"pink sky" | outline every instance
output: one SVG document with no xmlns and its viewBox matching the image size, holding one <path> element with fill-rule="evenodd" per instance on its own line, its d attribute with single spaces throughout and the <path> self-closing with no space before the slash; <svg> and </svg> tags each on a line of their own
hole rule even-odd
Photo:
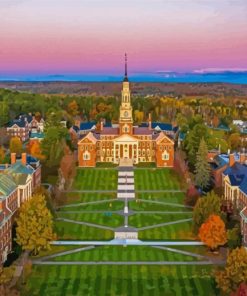
<svg viewBox="0 0 247 296">
<path fill-rule="evenodd" d="M 213 1 L 209 0 L 131 0 L 119 1 L 111 0 L 21 0 L 1 0 L 0 5 L 0 73 L 12 74 L 21 73 L 57 74 L 62 73 L 107 73 L 111 75 L 122 73 L 124 52 L 128 52 L 130 72 L 152 72 L 164 70 L 177 71 L 189 71 L 207 68 L 247 68 L 247 0 L 241 0 L 230 1 L 224 0 Z"/>
</svg>

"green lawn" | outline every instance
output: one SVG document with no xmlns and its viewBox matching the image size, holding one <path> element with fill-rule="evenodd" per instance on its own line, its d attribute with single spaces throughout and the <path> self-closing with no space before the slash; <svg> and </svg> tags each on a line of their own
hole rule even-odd
<svg viewBox="0 0 247 296">
<path fill-rule="evenodd" d="M 28 280 L 26 285 L 22 287 L 22 295 L 25 296 L 42 296 L 46 295 L 53 296 L 69 296 L 73 295 L 82 296 L 80 295 L 95 296 L 101 295 L 108 296 L 155 296 L 191 296 L 195 295 L 204 296 L 215 296 L 220 294 L 215 289 L 215 284 L 210 275 L 212 267 L 208 266 L 149 266 L 145 265 L 141 266 L 112 266 L 102 265 L 98 266 L 88 265 L 83 266 L 75 265 L 65 265 L 59 266 L 33 266 L 32 273 Z"/>
<path fill-rule="evenodd" d="M 96 247 L 92 250 L 85 251 L 81 251 L 77 253 L 56 257 L 53 259 L 56 261 L 197 261 L 197 258 L 164 250 L 159 249 L 150 247 L 142 246 L 126 246 L 128 247 L 120 246 L 104 246 L 100 247 Z"/>
<path fill-rule="evenodd" d="M 188 219 L 191 218 L 191 213 L 186 214 L 182 213 L 183 214 L 154 214 L 150 215 L 142 214 L 136 214 L 132 216 L 129 217 L 129 225 L 138 228 L 156 224 L 171 222 L 178 220 Z"/>
<path fill-rule="evenodd" d="M 122 210 L 124 206 L 124 202 L 123 201 L 115 200 L 116 201 L 112 201 L 94 204 L 81 205 L 75 204 L 69 204 L 72 206 L 67 206 L 59 209 L 60 212 L 71 211 L 85 211 L 100 210 L 111 211 Z"/>
<path fill-rule="evenodd" d="M 62 221 L 56 221 L 55 224 L 55 230 L 58 236 L 58 239 L 63 240 L 108 240 L 113 239 L 114 235 L 113 231 L 100 229 L 95 227 L 91 227 L 83 225 L 75 224 Z"/>
<path fill-rule="evenodd" d="M 108 213 L 74 213 L 58 212 L 58 217 L 60 217 L 77 221 L 80 221 L 92 223 L 100 225 L 112 227 L 116 227 L 123 226 L 124 224 L 124 217 L 116 214 Z M 110 214 L 111 215 L 106 215 L 106 214 Z M 74 227 L 74 223 L 72 227 Z"/>
<path fill-rule="evenodd" d="M 129 207 L 131 210 L 140 211 L 163 211 L 167 212 L 168 211 L 191 212 L 191 209 L 185 208 L 186 207 L 181 207 L 179 203 L 178 206 L 174 205 L 166 204 L 158 204 L 149 202 L 145 202 L 145 200 L 132 200 L 134 201 L 129 201 Z"/>
<path fill-rule="evenodd" d="M 115 199 L 117 195 L 116 193 L 100 193 L 88 192 L 84 193 L 72 192 L 67 192 L 66 195 L 66 204 L 78 203 L 85 202 L 99 201 L 102 200 Z"/>
<path fill-rule="evenodd" d="M 138 193 L 137 191 L 136 196 L 137 199 L 152 200 L 160 201 L 169 203 L 182 204 L 183 206 L 183 203 L 185 195 L 183 192 L 169 192 L 151 193 Z"/>
<path fill-rule="evenodd" d="M 73 185 L 73 189 L 80 190 L 113 190 L 117 188 L 117 179 L 118 171 L 113 169 L 89 169 L 91 168 L 84 169 L 78 168 L 77 170 L 77 174 L 74 181 Z"/>
<path fill-rule="evenodd" d="M 153 228 L 152 229 L 139 231 L 138 234 L 139 239 L 146 240 L 194 240 L 195 238 L 191 230 L 191 225 L 192 223 L 188 221 L 189 222 L 185 222 L 161 227 Z"/>
<path fill-rule="evenodd" d="M 180 189 L 180 187 L 178 177 L 175 172 L 171 169 L 158 169 L 155 168 L 151 169 L 139 169 L 135 170 L 134 174 L 135 182 L 135 188 L 138 190 L 176 190 Z"/>
</svg>

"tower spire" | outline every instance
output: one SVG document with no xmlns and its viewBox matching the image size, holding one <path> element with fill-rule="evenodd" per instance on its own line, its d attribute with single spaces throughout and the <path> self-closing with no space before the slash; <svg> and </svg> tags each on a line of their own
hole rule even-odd
<svg viewBox="0 0 247 296">
<path fill-rule="evenodd" d="M 127 70 L 127 55 L 125 52 L 125 72 L 124 81 L 128 81 Z"/>
</svg>

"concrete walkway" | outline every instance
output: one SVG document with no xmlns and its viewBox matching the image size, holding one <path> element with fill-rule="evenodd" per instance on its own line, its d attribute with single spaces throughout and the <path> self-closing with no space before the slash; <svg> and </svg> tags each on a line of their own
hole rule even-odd
<svg viewBox="0 0 247 296">
<path fill-rule="evenodd" d="M 39 258 L 34 260 L 35 261 L 43 261 L 49 259 L 55 258 L 61 256 L 77 253 L 83 251 L 85 251 L 90 250 L 95 248 L 95 246 L 86 246 L 88 247 L 83 247 L 70 250 L 62 252 L 60 252 L 50 255 L 42 257 Z"/>
<path fill-rule="evenodd" d="M 57 207 L 58 208 L 64 208 L 75 207 L 87 205 L 97 204 L 109 202 L 117 201 L 116 197 L 115 199 L 108 199 L 96 201 L 85 202 L 77 203 L 70 204 Z"/>
<path fill-rule="evenodd" d="M 209 261 L 33 261 L 33 264 L 40 265 L 162 265 L 194 265 L 211 265 L 215 264 L 215 262 Z M 221 265 L 225 264 L 225 261 L 218 261 L 217 265 Z"/>
<path fill-rule="evenodd" d="M 72 245 L 78 245 L 78 246 L 82 245 L 105 246 L 123 245 L 140 246 L 201 246 L 205 244 L 199 241 L 146 241 L 131 239 L 112 239 L 114 240 L 106 241 L 78 241 L 80 240 L 72 241 L 74 240 L 68 241 L 54 241 L 50 243 L 53 245 L 61 245 L 65 246 Z"/>
<path fill-rule="evenodd" d="M 165 202 L 157 200 L 145 199 L 135 199 L 138 201 L 142 203 L 143 202 L 150 203 L 161 204 L 171 206 L 184 208 L 193 209 L 193 207 L 192 206 L 188 206 L 175 203 Z"/>
<path fill-rule="evenodd" d="M 187 221 L 192 221 L 192 218 L 188 218 L 190 219 L 184 219 L 168 222 L 157 224 L 152 225 L 138 228 L 138 231 L 146 230 L 156 228 L 165 226 L 172 225 L 180 223 L 189 222 Z"/>
<path fill-rule="evenodd" d="M 155 248 L 168 251 L 180 254 L 189 256 L 193 257 L 202 258 L 210 260 L 211 259 L 207 256 L 205 256 L 191 252 L 175 249 L 169 248 L 170 247 L 158 246 L 153 246 L 151 247 Z"/>
<path fill-rule="evenodd" d="M 101 229 L 114 231 L 114 228 L 113 228 L 106 226 L 101 225 L 87 222 L 79 221 L 63 218 L 58 218 L 55 220 L 62 221 L 70 223 L 82 225 L 89 226 Z"/>
</svg>

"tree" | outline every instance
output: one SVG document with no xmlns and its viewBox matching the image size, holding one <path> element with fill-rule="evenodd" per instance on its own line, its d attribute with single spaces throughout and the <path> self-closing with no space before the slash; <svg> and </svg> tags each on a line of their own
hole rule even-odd
<svg viewBox="0 0 247 296">
<path fill-rule="evenodd" d="M 215 276 L 216 282 L 218 286 L 222 291 L 225 295 L 237 290 L 239 288 L 240 284 L 246 283 L 247 275 L 247 252 L 246 248 L 242 247 L 234 249 L 228 252 L 227 261 L 224 270 L 220 270 L 216 272 Z"/>
<path fill-rule="evenodd" d="M 238 225 L 233 228 L 228 230 L 227 232 L 228 246 L 231 249 L 233 249 L 237 247 L 240 247 L 242 242 L 242 239 L 240 227 Z"/>
<path fill-rule="evenodd" d="M 36 255 L 42 250 L 50 249 L 50 241 L 55 240 L 56 236 L 53 231 L 53 222 L 51 213 L 48 209 L 46 205 L 45 196 L 38 194 L 36 194 L 29 200 L 23 203 L 20 208 L 19 215 L 16 221 L 17 225 L 16 232 L 16 240 L 19 245 L 25 250 L 32 252 Z"/>
<path fill-rule="evenodd" d="M 7 123 L 9 119 L 9 107 L 7 102 L 5 101 L 0 101 L 0 127 L 1 127 Z"/>
<path fill-rule="evenodd" d="M 74 116 L 78 115 L 79 111 L 78 109 L 79 109 L 77 102 L 74 100 L 72 101 L 68 104 L 68 113 L 72 115 L 73 116 Z"/>
<path fill-rule="evenodd" d="M 195 187 L 196 186 L 191 185 L 188 189 L 186 193 L 186 196 L 184 201 L 187 206 L 194 206 L 196 203 L 200 195 L 198 191 Z"/>
<path fill-rule="evenodd" d="M 69 188 L 73 179 L 76 174 L 76 165 L 74 156 L 72 152 L 67 145 L 64 150 L 64 155 L 60 163 L 60 170 L 61 174 L 60 175 L 65 181 L 65 185 L 68 189 Z"/>
<path fill-rule="evenodd" d="M 12 137 L 10 141 L 10 152 L 13 153 L 17 153 L 15 154 L 19 155 L 21 154 L 23 149 L 22 148 L 22 143 L 19 137 Z"/>
<path fill-rule="evenodd" d="M 37 140 L 38 141 L 34 140 L 36 141 L 32 141 L 32 143 L 30 147 L 30 154 L 34 157 L 39 158 L 37 159 L 43 160 L 45 158 L 43 154 L 42 156 L 41 146 L 39 141 Z"/>
<path fill-rule="evenodd" d="M 245 283 L 241 283 L 238 288 L 235 292 L 232 292 L 230 296 L 247 296 L 247 284 Z"/>
<path fill-rule="evenodd" d="M 212 191 L 205 196 L 206 197 L 201 197 L 198 199 L 193 211 L 193 228 L 195 233 L 197 233 L 201 225 L 207 220 L 209 216 L 213 214 L 222 216 L 223 214 L 221 211 L 221 201 L 218 195 Z"/>
<path fill-rule="evenodd" d="M 224 221 L 219 217 L 221 216 L 216 215 L 212 214 L 214 215 L 210 215 L 208 219 L 200 227 L 198 236 L 212 251 L 216 249 L 220 246 L 225 244 L 227 242 L 227 238 L 225 225 Z"/>
<path fill-rule="evenodd" d="M 241 138 L 239 133 L 233 133 L 229 136 L 228 141 L 228 143 L 232 151 L 233 150 L 237 150 L 241 145 Z"/>
<path fill-rule="evenodd" d="M 210 166 L 207 160 L 207 155 L 208 151 L 207 146 L 203 138 L 202 138 L 200 142 L 200 145 L 196 156 L 195 171 L 195 184 L 199 187 L 203 189 L 207 187 L 209 185 L 210 179 Z"/>
<path fill-rule="evenodd" d="M 5 152 L 2 146 L 0 146 L 0 163 L 3 163 L 5 158 Z"/>
</svg>

